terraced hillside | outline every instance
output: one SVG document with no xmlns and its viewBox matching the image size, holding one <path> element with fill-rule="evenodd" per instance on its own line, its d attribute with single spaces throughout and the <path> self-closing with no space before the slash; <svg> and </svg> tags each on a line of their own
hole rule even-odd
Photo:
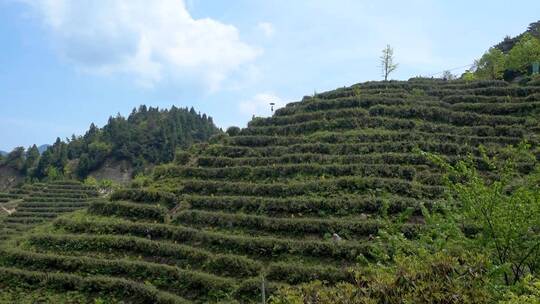
<svg viewBox="0 0 540 304">
<path fill-rule="evenodd" d="M 22 195 L 17 193 L 8 192 L 0 193 L 0 222 L 3 222 L 4 219 L 12 213 L 13 213 L 16 208 L 17 204 L 22 200 Z M 2 229 L 0 233 L 0 241 L 8 237 L 5 234 L 6 230 L 2 225 Z"/>
<path fill-rule="evenodd" d="M 269 293 L 278 285 L 297 284 L 317 279 L 331 283 L 354 280 L 347 270 L 350 265 L 382 261 L 387 253 L 378 236 L 383 230 L 413 238 L 424 223 L 420 209 L 424 207 L 436 211 L 444 190 L 440 172 L 419 150 L 433 152 L 454 160 L 470 153 L 479 157 L 479 145 L 487 146 L 491 152 L 526 139 L 538 151 L 540 131 L 540 87 L 516 87 L 503 82 L 472 82 L 414 79 L 406 82 L 369 82 L 320 94 L 286 106 L 269 118 L 257 118 L 237 134 L 222 137 L 177 155 L 176 163 L 156 167 L 152 186 L 147 189 L 126 189 L 115 193 L 110 201 L 93 201 L 88 209 L 57 219 L 45 232 L 41 230 L 11 243 L 0 255 L 0 287 L 26 286 L 30 289 L 50 288 L 60 292 L 73 290 L 95 296 L 140 303 L 162 303 L 253 302 L 260 299 L 262 276 Z"/>
<path fill-rule="evenodd" d="M 0 195 L 0 197 L 5 197 L 3 208 L 6 214 L 0 221 L 1 228 L 0 233 L 0 240 L 6 240 L 11 236 L 18 235 L 38 224 L 49 222 L 61 214 L 78 210 L 88 205 L 88 200 L 97 196 L 98 192 L 92 187 L 86 186 L 74 181 L 60 181 L 51 183 L 41 183 L 27 184 L 9 194 Z"/>
</svg>

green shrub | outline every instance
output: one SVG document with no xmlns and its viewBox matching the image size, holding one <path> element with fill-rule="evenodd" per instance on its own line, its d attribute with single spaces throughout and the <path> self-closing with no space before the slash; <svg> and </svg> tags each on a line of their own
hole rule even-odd
<svg viewBox="0 0 540 304">
<path fill-rule="evenodd" d="M 240 128 L 235 126 L 230 126 L 232 127 L 227 128 L 226 133 L 230 136 L 235 136 L 239 134 L 241 130 Z"/>
<path fill-rule="evenodd" d="M 236 287 L 236 281 L 194 271 L 181 269 L 177 267 L 140 261 L 132 261 L 120 259 L 99 259 L 87 257 L 74 257 L 30 252 L 10 249 L 6 251 L 1 251 L 0 262 L 5 265 L 15 266 L 29 270 L 48 272 L 57 271 L 85 274 L 100 275 L 112 277 L 120 276 L 135 281 L 141 278 L 159 288 L 168 290 L 187 298 L 209 298 L 211 294 L 220 291 L 224 293 L 232 293 Z"/>
<path fill-rule="evenodd" d="M 296 287 L 286 287 L 281 289 L 271 298 L 270 303 L 277 304 L 299 304 L 306 303 L 331 304 L 410 303 L 446 303 L 450 304 L 479 303 L 492 303 L 493 298 L 485 284 L 487 269 L 487 265 L 483 259 L 477 259 L 464 263 L 462 258 L 451 257 L 442 253 L 438 254 L 418 257 L 410 257 L 398 259 L 396 266 L 371 266 L 363 270 L 357 271 L 356 283 L 340 283 L 334 286 L 328 286 L 318 281 Z"/>
<path fill-rule="evenodd" d="M 45 288 L 60 291 L 80 291 L 89 295 L 96 292 L 140 303 L 145 303 L 152 304 L 156 303 L 165 304 L 186 304 L 190 302 L 166 292 L 157 290 L 155 287 L 122 279 L 100 276 L 89 276 L 83 277 L 75 275 L 62 273 L 48 273 L 0 267 L 0 285 L 15 288 L 19 288 L 23 286 L 28 289 L 36 289 Z"/>
<path fill-rule="evenodd" d="M 163 222 L 167 211 L 167 209 L 158 205 L 142 205 L 137 203 L 121 202 L 94 201 L 89 205 L 88 211 L 93 214 L 115 216 L 123 217 L 133 219 L 139 219 L 150 220 L 159 222 Z"/>
<path fill-rule="evenodd" d="M 536 304 L 540 303 L 540 281 L 534 279 L 530 276 L 526 276 L 523 281 L 519 283 L 517 290 L 509 291 L 504 295 L 504 299 L 498 302 L 498 304 Z"/>
<path fill-rule="evenodd" d="M 171 193 L 162 191 L 147 189 L 119 189 L 112 193 L 111 196 L 111 201 L 124 200 L 130 200 L 136 202 L 146 203 L 153 204 L 162 204 L 168 208 L 172 208 L 177 204 L 177 200 L 175 195 Z"/>
<path fill-rule="evenodd" d="M 326 241 L 300 240 L 268 237 L 255 237 L 234 235 L 223 233 L 204 231 L 187 227 L 145 223 L 138 223 L 117 220 L 113 222 L 109 219 L 102 221 L 94 220 L 90 222 L 65 219 L 59 219 L 53 224 L 58 228 L 74 233 L 108 234 L 129 235 L 144 237 L 149 236 L 153 239 L 161 239 L 180 242 L 186 244 L 192 243 L 201 246 L 243 254 L 262 257 L 274 257 L 280 255 L 287 254 L 311 257 L 325 257 L 337 260 L 355 260 L 359 255 L 371 258 L 372 245 L 367 242 L 343 242 L 337 243 Z"/>
<path fill-rule="evenodd" d="M 501 267 L 505 284 L 510 285 L 519 281 L 527 274 L 538 274 L 540 255 L 540 236 L 537 230 L 540 225 L 540 189 L 538 185 L 540 181 L 540 166 L 526 144 L 521 144 L 517 148 L 511 147 L 491 159 L 485 156 L 486 160 L 494 172 L 496 178 L 492 179 L 485 178 L 472 162 L 462 161 L 453 166 L 439 160 L 439 164 L 449 171 L 445 179 L 450 190 L 449 198 L 459 206 L 464 218 L 470 222 L 477 223 L 481 228 L 480 239 L 481 245 L 493 256 L 493 263 Z M 536 161 L 533 172 L 524 176 L 518 171 L 516 163 L 524 159 Z"/>
<path fill-rule="evenodd" d="M 158 178 L 174 178 L 179 177 L 188 178 L 211 179 L 244 180 L 279 179 L 287 178 L 313 176 L 318 177 L 363 176 L 369 176 L 391 178 L 400 178 L 408 180 L 414 180 L 416 173 L 416 168 L 411 166 L 389 165 L 328 165 L 306 164 L 295 164 L 291 165 L 278 165 L 259 167 L 244 166 L 220 168 L 206 168 L 184 167 L 171 166 L 156 168 L 154 175 Z M 426 170 L 428 167 L 417 167 L 421 170 Z"/>
<path fill-rule="evenodd" d="M 189 152 L 185 151 L 176 151 L 175 156 L 174 162 L 179 165 L 186 165 L 189 161 L 191 157 L 191 155 Z"/>
<path fill-rule="evenodd" d="M 372 213 L 379 214 L 384 211 L 390 214 L 398 213 L 410 208 L 418 210 L 421 204 L 423 204 L 430 209 L 433 203 L 429 201 L 423 202 L 417 200 L 394 196 L 383 196 L 367 195 L 363 196 L 355 195 L 342 195 L 330 198 L 314 197 L 273 198 L 242 196 L 215 196 L 183 195 L 180 199 L 186 202 L 194 209 L 214 211 L 215 210 L 221 210 L 231 212 L 242 212 L 256 214 L 262 214 L 271 216 L 276 215 L 280 215 L 301 214 L 305 216 L 327 216 L 332 215 L 341 216 L 345 216 L 353 214 Z"/>
<path fill-rule="evenodd" d="M 182 194 L 221 195 L 237 195 L 281 197 L 321 194 L 345 194 L 347 193 L 364 194 L 375 189 L 381 191 L 413 198 L 420 198 L 431 199 L 439 197 L 443 194 L 444 188 L 441 186 L 433 186 L 423 185 L 399 179 L 372 178 L 368 177 L 364 178 L 360 177 L 340 177 L 342 178 L 314 180 L 314 181 L 279 183 L 281 182 L 265 183 L 235 182 L 196 180 L 182 180 L 178 181 L 179 187 L 177 191 Z"/>
<path fill-rule="evenodd" d="M 315 219 L 301 218 L 297 219 L 285 218 L 279 218 L 217 212 L 187 210 L 179 213 L 175 216 L 174 222 L 184 224 L 191 224 L 215 227 L 248 229 L 254 231 L 263 231 L 275 233 L 279 233 L 290 236 L 304 236 L 312 234 L 322 237 L 326 233 L 338 233 L 358 237 L 363 236 L 376 235 L 382 223 L 374 220 L 360 219 L 353 220 L 331 219 Z"/>
<path fill-rule="evenodd" d="M 137 254 L 141 254 L 150 258 L 172 258 L 177 265 L 185 267 L 193 267 L 219 275 L 235 277 L 250 277 L 258 274 L 263 266 L 257 262 L 240 256 L 217 254 L 213 254 L 207 251 L 184 245 L 154 241 L 143 238 L 120 236 L 110 236 L 104 235 L 100 236 L 90 235 L 44 235 L 37 234 L 28 236 L 28 242 L 33 246 L 56 250 L 62 252 L 79 251 L 102 252 L 132 252 Z M 146 235 L 150 235 L 148 231 Z"/>
</svg>

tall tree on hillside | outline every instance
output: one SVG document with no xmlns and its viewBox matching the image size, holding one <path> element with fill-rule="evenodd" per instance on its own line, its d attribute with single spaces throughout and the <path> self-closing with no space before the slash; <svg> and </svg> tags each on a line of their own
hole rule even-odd
<svg viewBox="0 0 540 304">
<path fill-rule="evenodd" d="M 16 147 L 14 150 L 7 155 L 5 162 L 6 165 L 16 170 L 21 171 L 24 169 L 25 157 L 25 151 L 24 147 Z"/>
<path fill-rule="evenodd" d="M 47 173 L 47 168 L 51 165 L 52 151 L 50 148 L 46 150 L 45 150 L 41 156 L 40 158 L 37 166 L 33 173 L 33 177 L 40 178 L 40 179 L 46 177 Z"/>
<path fill-rule="evenodd" d="M 37 167 L 40 156 L 40 154 L 37 146 L 35 144 L 29 148 L 26 153 L 25 168 L 26 172 L 31 174 L 33 170 Z"/>
<path fill-rule="evenodd" d="M 450 70 L 447 70 L 443 72 L 442 77 L 445 80 L 455 80 L 457 77 L 453 74 L 452 73 Z"/>
<path fill-rule="evenodd" d="M 380 58 L 381 62 L 382 76 L 384 77 L 384 81 L 388 81 L 388 76 L 397 69 L 398 65 L 397 63 L 394 63 L 393 53 L 393 48 L 389 45 L 387 45 L 382 51 L 382 55 Z"/>
<path fill-rule="evenodd" d="M 478 78 L 483 79 L 502 79 L 505 68 L 506 61 L 506 57 L 504 53 L 500 50 L 496 48 L 490 48 L 480 59 L 475 61 L 474 65 L 475 69 L 475 74 Z"/>
</svg>

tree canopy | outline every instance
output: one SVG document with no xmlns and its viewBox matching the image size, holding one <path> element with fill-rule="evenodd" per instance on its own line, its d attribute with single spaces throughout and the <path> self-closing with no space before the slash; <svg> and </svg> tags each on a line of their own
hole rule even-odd
<svg viewBox="0 0 540 304">
<path fill-rule="evenodd" d="M 73 136 L 65 141 L 58 138 L 40 157 L 38 148 L 34 145 L 26 151 L 23 147 L 17 148 L 9 154 L 3 162 L 8 165 L 32 178 L 44 178 L 53 175 L 75 175 L 82 178 L 101 165 L 109 158 L 128 161 L 139 172 L 146 164 L 157 164 L 173 161 L 176 149 L 187 147 L 196 142 L 203 141 L 220 131 L 214 124 L 212 118 L 204 114 L 197 113 L 194 109 L 172 107 L 171 109 L 161 109 L 142 105 L 138 109 L 134 109 L 127 118 L 119 114 L 114 117 L 110 117 L 107 123 L 103 128 L 98 128 L 93 122 L 86 133 L 81 136 Z"/>
<path fill-rule="evenodd" d="M 474 77 L 480 79 L 499 79 L 508 78 L 504 74 L 511 75 L 513 79 L 516 76 L 529 74 L 529 70 L 533 63 L 540 62 L 540 36 L 535 36 L 533 31 L 527 32 L 517 37 L 512 39 L 512 43 L 509 42 L 502 47 L 497 46 L 491 48 L 479 59 L 475 61 L 474 68 Z"/>
</svg>

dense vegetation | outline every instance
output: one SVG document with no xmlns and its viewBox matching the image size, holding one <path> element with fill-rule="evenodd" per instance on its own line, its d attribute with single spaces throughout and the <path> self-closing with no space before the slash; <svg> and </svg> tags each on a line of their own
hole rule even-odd
<svg viewBox="0 0 540 304">
<path fill-rule="evenodd" d="M 525 34 L 529 34 L 535 37 L 540 39 L 540 21 L 538 21 L 530 24 L 528 28 L 524 33 L 519 35 L 515 37 L 511 37 L 507 36 L 504 40 L 495 46 L 498 49 L 505 53 L 508 53 L 514 46 Z"/>
<path fill-rule="evenodd" d="M 532 72 L 532 67 L 533 63 L 540 63 L 540 21 L 531 24 L 526 32 L 513 38 L 506 37 L 504 41 L 489 49 L 480 59 L 476 61 L 473 69 L 475 73 L 466 73 L 464 77 L 470 79 L 504 79 L 510 81 L 528 75 Z"/>
<path fill-rule="evenodd" d="M 73 292 L 73 299 L 83 298 L 142 303 L 192 303 L 233 302 L 250 303 L 261 300 L 261 285 L 273 303 L 402 303 L 404 298 L 411 303 L 488 303 L 529 297 L 537 284 L 537 255 L 519 255 L 534 251 L 538 233 L 537 168 L 540 155 L 540 85 L 514 85 L 501 81 L 451 81 L 417 78 L 408 81 L 368 82 L 310 96 L 276 111 L 272 118 L 254 118 L 246 129 L 231 129 L 205 143 L 196 144 L 176 153 L 173 162 L 157 166 L 151 176 L 135 178 L 132 188 L 119 189 L 107 199 L 92 200 L 86 209 L 67 214 L 18 238 L 9 238 L 0 249 L 0 287 L 7 290 L 6 298 L 22 288 L 27 293 L 58 297 L 61 293 Z M 498 221 L 492 230 L 475 206 L 496 200 L 498 210 L 487 218 Z M 492 235 L 505 235 L 508 255 L 500 257 Z M 505 231 L 509 215 L 517 221 Z M 515 243 L 516 235 L 528 238 Z M 522 148 L 508 150 L 508 144 Z"/>
<path fill-rule="evenodd" d="M 103 128 L 99 128 L 92 124 L 87 132 L 82 136 L 73 136 L 65 141 L 58 138 L 55 143 L 40 155 L 38 147 L 34 145 L 27 150 L 22 147 L 16 148 L 6 156 L 2 163 L 15 169 L 32 179 L 75 177 L 84 178 L 93 170 L 99 167 L 108 159 L 126 160 L 135 168 L 135 172 L 139 172 L 146 166 L 150 164 L 158 164 L 172 161 L 176 150 L 180 148 L 185 148 L 194 143 L 207 140 L 213 135 L 219 132 L 210 117 L 196 113 L 194 109 L 180 108 L 173 107 L 167 110 L 143 106 L 136 109 L 126 118 L 120 115 L 110 117 L 108 122 Z"/>
</svg>

